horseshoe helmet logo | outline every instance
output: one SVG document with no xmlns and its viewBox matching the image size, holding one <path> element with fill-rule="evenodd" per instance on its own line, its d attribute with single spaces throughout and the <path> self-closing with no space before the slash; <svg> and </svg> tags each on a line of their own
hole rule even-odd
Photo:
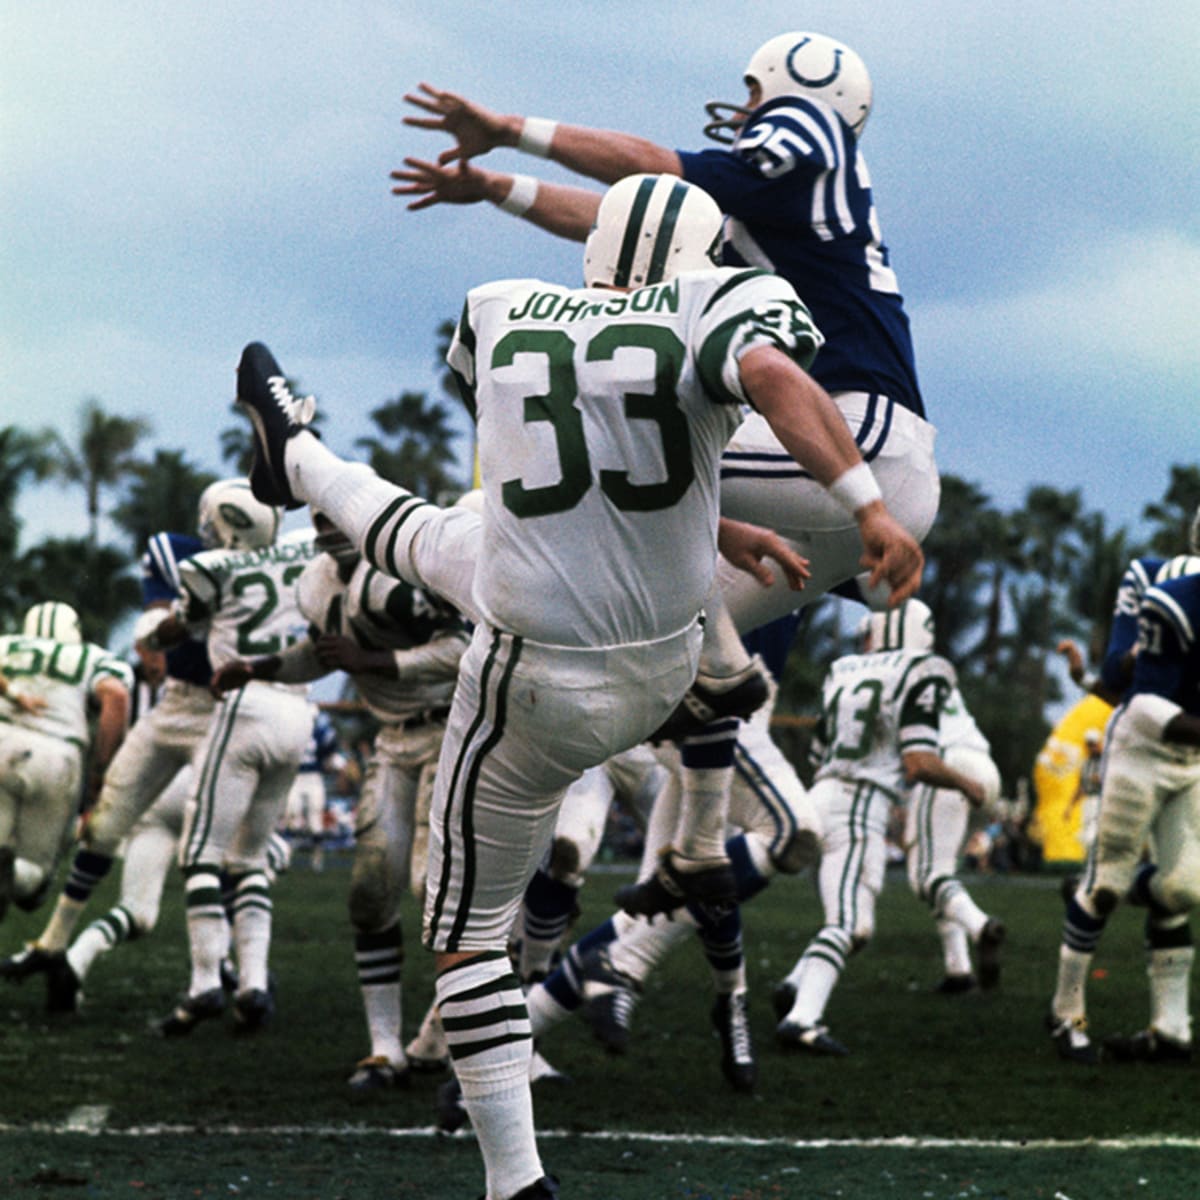
<svg viewBox="0 0 1200 1200">
<path fill-rule="evenodd" d="M 842 65 L 843 49 L 837 45 L 833 49 L 833 61 L 832 70 L 821 78 L 811 78 L 804 75 L 796 66 L 796 58 L 805 47 L 811 45 L 813 41 L 812 36 L 806 35 L 790 49 L 786 59 L 786 65 L 789 75 L 804 89 L 819 89 L 831 85 L 840 76 Z"/>
</svg>

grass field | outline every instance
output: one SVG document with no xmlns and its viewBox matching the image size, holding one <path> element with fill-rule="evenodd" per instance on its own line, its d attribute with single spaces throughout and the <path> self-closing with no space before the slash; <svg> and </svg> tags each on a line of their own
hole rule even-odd
<svg viewBox="0 0 1200 1200">
<path fill-rule="evenodd" d="M 794 1197 L 1059 1197 L 1200 1197 L 1200 1068 L 1078 1067 L 1059 1062 L 1041 1026 L 1053 982 L 1061 907 L 1055 877 L 970 878 L 977 899 L 1011 928 L 1001 988 L 991 994 L 949 998 L 930 992 L 941 973 L 932 921 L 899 876 L 888 878 L 873 946 L 852 961 L 830 1005 L 829 1024 L 853 1052 L 841 1061 L 787 1055 L 774 1047 L 770 987 L 792 965 L 820 917 L 810 878 L 780 880 L 746 909 L 746 939 L 761 1084 L 752 1096 L 733 1094 L 720 1076 L 718 1046 L 707 1022 L 711 994 L 698 948 L 686 946 L 646 988 L 629 1055 L 608 1057 L 574 1021 L 548 1035 L 542 1050 L 574 1083 L 535 1088 L 544 1161 L 562 1178 L 564 1200 L 776 1200 Z M 328 1200 L 391 1197 L 457 1200 L 482 1193 L 482 1169 L 470 1135 L 440 1136 L 432 1129 L 436 1077 L 416 1078 L 411 1088 L 368 1106 L 350 1104 L 343 1082 L 365 1045 L 345 909 L 345 859 L 314 875 L 302 860 L 277 884 L 274 965 L 281 989 L 278 1022 L 257 1038 L 237 1039 L 215 1022 L 178 1041 L 163 1042 L 147 1030 L 187 980 L 182 907 L 174 876 L 157 934 L 100 960 L 88 981 L 86 1005 L 74 1018 L 48 1018 L 40 979 L 0 988 L 0 1196 L 252 1196 Z M 1139 914 L 1121 910 L 1105 934 L 1091 991 L 1092 1022 L 1099 1034 L 1144 1025 L 1146 1008 Z M 431 994 L 431 957 L 413 944 L 406 967 L 406 1026 L 415 1027 Z M 608 912 L 610 895 L 624 875 L 604 873 L 584 888 L 584 929 Z M 10 913 L 0 932 L 0 953 L 9 953 L 40 929 L 45 914 Z M 406 931 L 415 942 L 416 907 L 406 911 Z M 112 901 L 116 884 L 107 883 L 95 910 Z"/>
</svg>

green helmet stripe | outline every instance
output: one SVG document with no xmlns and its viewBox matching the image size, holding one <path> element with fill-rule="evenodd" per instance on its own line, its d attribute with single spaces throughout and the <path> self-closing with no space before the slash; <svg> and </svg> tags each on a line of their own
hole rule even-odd
<svg viewBox="0 0 1200 1200">
<path fill-rule="evenodd" d="M 678 180 L 673 186 L 662 215 L 645 282 L 647 284 L 657 283 L 662 280 L 681 209 L 687 197 L 687 185 Z"/>
<path fill-rule="evenodd" d="M 656 177 L 648 176 L 639 185 L 627 222 L 613 281 L 613 286 L 628 287 L 642 227 L 652 192 L 657 181 Z"/>
</svg>

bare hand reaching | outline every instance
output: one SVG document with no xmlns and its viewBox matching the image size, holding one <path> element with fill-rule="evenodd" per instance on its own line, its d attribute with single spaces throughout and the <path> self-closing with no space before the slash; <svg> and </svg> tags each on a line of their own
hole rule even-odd
<svg viewBox="0 0 1200 1200">
<path fill-rule="evenodd" d="M 402 119 L 405 125 L 429 130 L 445 132 L 455 138 L 458 145 L 439 154 L 438 162 L 443 165 L 459 160 L 466 160 L 502 145 L 515 145 L 520 131 L 521 118 L 497 114 L 454 93 L 438 89 L 422 81 L 418 86 L 420 92 L 405 94 L 405 101 L 433 115 L 428 117 L 407 116 Z"/>
<path fill-rule="evenodd" d="M 479 202 L 491 198 L 487 187 L 492 176 L 464 161 L 455 166 L 448 167 L 415 158 L 404 158 L 405 169 L 392 170 L 389 176 L 401 186 L 393 186 L 392 191 L 395 195 L 409 195 L 419 197 L 407 205 L 409 210 L 414 211 L 441 203 L 465 205 Z"/>
<path fill-rule="evenodd" d="M 793 550 L 785 540 L 772 530 L 748 523 L 721 517 L 718 530 L 718 543 L 721 554 L 734 566 L 750 574 L 764 587 L 771 587 L 776 576 L 764 560 L 771 558 L 782 567 L 790 588 L 795 591 L 801 591 L 810 575 L 809 562 Z"/>
<path fill-rule="evenodd" d="M 888 511 L 882 502 L 877 500 L 857 513 L 864 550 L 860 563 L 870 572 L 868 586 L 873 589 L 882 584 L 888 588 L 887 605 L 894 606 L 913 595 L 920 586 L 924 560 L 920 546 Z"/>
</svg>

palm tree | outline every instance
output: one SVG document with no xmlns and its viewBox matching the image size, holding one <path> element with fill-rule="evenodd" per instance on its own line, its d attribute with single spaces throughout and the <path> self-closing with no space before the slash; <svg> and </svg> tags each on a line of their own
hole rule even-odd
<svg viewBox="0 0 1200 1200">
<path fill-rule="evenodd" d="M 110 513 L 112 521 L 129 536 L 134 552 L 140 554 L 150 536 L 160 531 L 191 532 L 195 530 L 199 497 L 216 476 L 190 464 L 182 451 L 157 450 L 152 461 L 137 464 L 124 496 Z"/>
<path fill-rule="evenodd" d="M 991 579 L 994 587 L 993 563 L 1004 560 L 1009 548 L 1009 530 L 1006 520 L 977 485 L 952 475 L 942 476 L 942 495 L 937 519 L 923 545 L 927 564 L 920 594 L 933 613 L 938 646 L 959 661 L 969 653 L 964 640 L 987 616 L 985 589 Z"/>
<path fill-rule="evenodd" d="M 356 439 L 356 446 L 366 454 L 369 465 L 381 476 L 430 499 L 437 499 L 463 490 L 463 482 L 453 468 L 458 462 L 451 443 L 460 435 L 451 427 L 449 410 L 439 402 L 430 403 L 424 393 L 406 392 L 373 410 L 370 415 L 385 439 L 395 439 L 392 444 L 375 435 Z"/>
<path fill-rule="evenodd" d="M 1187 551 L 1192 523 L 1200 503 L 1200 467 L 1193 465 L 1183 466 L 1175 465 L 1170 468 L 1170 481 L 1162 501 L 1147 504 L 1143 510 L 1143 518 L 1158 525 L 1153 533 L 1150 545 L 1151 552 L 1165 556 L 1173 556 Z"/>
<path fill-rule="evenodd" d="M 1083 512 L 1079 489 L 1064 493 L 1045 484 L 1029 489 L 1024 508 L 1013 515 L 1013 525 L 1018 541 L 1022 578 L 1009 589 L 1010 604 L 1019 629 L 1015 652 L 1027 659 L 1029 665 L 1027 701 L 1039 714 L 1048 698 L 1046 659 L 1061 636 L 1072 631 L 1069 619 L 1065 616 L 1064 596 L 1082 555 L 1078 534 Z"/>
<path fill-rule="evenodd" d="M 38 481 L 46 479 L 53 469 L 55 436 L 52 430 L 31 433 L 14 426 L 0 427 L 0 560 L 9 558 L 16 553 L 19 531 L 19 522 L 16 515 L 16 502 L 23 486 L 30 480 Z"/>
<path fill-rule="evenodd" d="M 84 538 L 48 539 L 32 548 L 15 564 L 16 583 L 22 611 L 34 603 L 50 599 L 66 601 L 79 611 L 85 638 L 106 646 L 114 624 L 139 606 L 140 588 L 129 555 L 111 546 L 95 546 Z"/>
<path fill-rule="evenodd" d="M 1070 612 L 1079 618 L 1087 632 L 1087 661 L 1094 663 L 1099 662 L 1107 645 L 1112 619 L 1115 596 L 1126 566 L 1139 552 L 1131 547 L 1127 530 L 1119 529 L 1110 534 L 1107 530 L 1103 513 L 1091 513 L 1081 520 L 1079 530 L 1082 552 L 1068 585 L 1067 600 Z"/>
<path fill-rule="evenodd" d="M 150 430 L 150 424 L 142 419 L 113 416 L 105 412 L 96 398 L 88 398 L 81 409 L 80 436 L 77 446 L 73 446 L 60 436 L 56 438 L 58 458 L 53 473 L 73 483 L 81 484 L 85 489 L 88 518 L 88 546 L 95 548 L 98 542 L 98 524 L 101 511 L 101 494 L 103 489 L 117 485 L 135 470 L 138 463 L 134 453 L 138 443 Z"/>
</svg>

